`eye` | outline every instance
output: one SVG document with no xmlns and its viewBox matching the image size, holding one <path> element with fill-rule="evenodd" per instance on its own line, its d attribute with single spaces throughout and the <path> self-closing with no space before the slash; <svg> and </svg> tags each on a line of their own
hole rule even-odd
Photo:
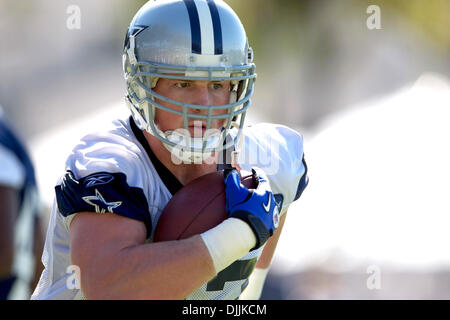
<svg viewBox="0 0 450 320">
<path fill-rule="evenodd" d="M 178 82 L 174 85 L 180 88 L 187 88 L 189 85 L 189 83 L 187 82 Z"/>
<path fill-rule="evenodd" d="M 212 86 L 212 88 L 216 90 L 221 89 L 223 88 L 223 84 L 221 83 L 213 83 Z"/>
</svg>

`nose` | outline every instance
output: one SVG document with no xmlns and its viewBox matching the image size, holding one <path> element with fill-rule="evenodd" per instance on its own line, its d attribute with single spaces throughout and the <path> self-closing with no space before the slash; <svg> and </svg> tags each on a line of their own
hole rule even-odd
<svg viewBox="0 0 450 320">
<path fill-rule="evenodd" d="M 197 86 L 195 91 L 195 95 L 193 99 L 193 104 L 198 105 L 204 106 L 208 106 L 211 104 L 210 93 L 208 89 L 207 85 L 200 85 L 202 86 Z M 209 113 L 207 109 L 195 109 L 195 111 L 199 113 L 205 114 Z"/>
</svg>

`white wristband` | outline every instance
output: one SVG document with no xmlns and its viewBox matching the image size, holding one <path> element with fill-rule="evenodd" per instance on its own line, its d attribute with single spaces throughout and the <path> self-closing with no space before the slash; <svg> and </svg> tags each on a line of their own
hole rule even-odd
<svg viewBox="0 0 450 320">
<path fill-rule="evenodd" d="M 240 219 L 234 218 L 228 218 L 217 226 L 201 234 L 201 236 L 205 244 L 208 249 L 214 264 L 215 269 L 217 273 L 224 269 L 229 265 L 249 252 L 256 244 L 256 238 L 253 231 L 247 223 Z"/>
</svg>

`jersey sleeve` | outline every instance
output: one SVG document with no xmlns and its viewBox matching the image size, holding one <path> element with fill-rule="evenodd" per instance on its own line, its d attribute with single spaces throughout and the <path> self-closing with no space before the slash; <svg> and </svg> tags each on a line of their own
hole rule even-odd
<svg viewBox="0 0 450 320">
<path fill-rule="evenodd" d="M 245 128 L 243 132 L 243 136 L 242 147 L 239 154 L 239 163 L 243 170 L 250 171 L 253 166 L 261 167 L 268 176 L 275 199 L 281 212 L 288 208 L 291 203 L 299 199 L 304 190 L 307 186 L 309 181 L 303 147 L 303 138 L 298 132 L 286 126 L 266 123 L 261 123 Z"/>
<path fill-rule="evenodd" d="M 111 134 L 107 136 L 89 135 L 82 139 L 72 152 L 66 162 L 66 171 L 55 188 L 56 198 L 58 209 L 63 218 L 65 226 L 69 231 L 70 224 L 74 217 L 81 212 L 96 212 L 100 214 L 110 212 L 143 222 L 147 229 L 147 238 L 151 236 L 152 225 L 148 202 L 144 193 L 142 168 L 138 153 L 133 149 L 137 147 L 129 143 L 126 138 Z"/>
</svg>

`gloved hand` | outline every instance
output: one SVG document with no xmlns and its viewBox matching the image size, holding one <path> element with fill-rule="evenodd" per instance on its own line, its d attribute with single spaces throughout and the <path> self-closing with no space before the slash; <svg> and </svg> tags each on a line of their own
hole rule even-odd
<svg viewBox="0 0 450 320">
<path fill-rule="evenodd" d="M 256 188 L 250 190 L 241 184 L 239 175 L 236 170 L 232 170 L 225 179 L 226 205 L 226 210 L 229 217 L 238 218 L 248 223 L 257 238 L 256 245 L 252 250 L 259 248 L 264 244 L 278 227 L 279 219 L 279 213 L 267 176 L 261 168 L 253 167 L 252 172 L 253 178 L 256 183 Z"/>
</svg>

